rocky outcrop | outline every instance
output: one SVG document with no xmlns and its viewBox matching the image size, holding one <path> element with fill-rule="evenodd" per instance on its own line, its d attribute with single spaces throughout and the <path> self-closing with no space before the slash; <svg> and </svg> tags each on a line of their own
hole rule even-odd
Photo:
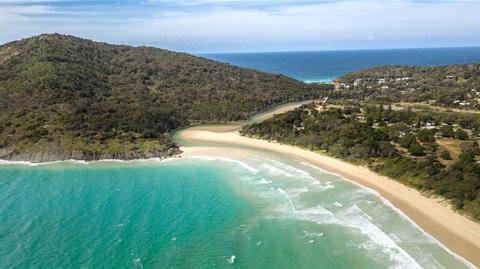
<svg viewBox="0 0 480 269">
<path fill-rule="evenodd" d="M 23 161 L 35 163 L 42 163 L 69 160 L 79 160 L 90 161 L 114 159 L 117 160 L 129 160 L 155 158 L 165 158 L 172 157 L 183 152 L 177 148 L 171 148 L 165 151 L 147 152 L 143 153 L 131 151 L 130 152 L 114 153 L 107 153 L 93 154 L 85 153 L 79 150 L 67 151 L 56 150 L 52 151 L 47 151 L 32 153 L 15 153 L 15 151 L 8 151 L 4 149 L 0 150 L 0 159 L 11 161 Z"/>
</svg>

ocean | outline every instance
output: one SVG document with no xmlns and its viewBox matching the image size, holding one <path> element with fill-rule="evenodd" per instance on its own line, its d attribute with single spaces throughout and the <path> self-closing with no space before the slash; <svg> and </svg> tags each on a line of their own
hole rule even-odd
<svg viewBox="0 0 480 269">
<path fill-rule="evenodd" d="M 2 178 L 0 185 L 1 214 L 0 239 L 0 268 L 292 268 L 469 268 L 467 264 L 428 235 L 376 193 L 306 163 L 280 156 L 253 154 L 239 159 L 215 157 L 191 157 L 166 161 L 153 160 L 125 162 L 110 161 L 89 163 L 65 162 L 40 165 L 1 164 Z"/>
<path fill-rule="evenodd" d="M 249 149 L 250 154 L 231 157 L 200 156 L 159 160 L 80 162 L 71 161 L 39 164 L 0 162 L 0 268 L 473 268 L 470 264 L 427 234 L 406 216 L 375 192 L 334 174 L 329 173 L 302 161 L 264 151 Z M 329 68 L 316 66 L 316 61 L 311 61 L 311 70 L 304 80 L 328 80 Z M 295 69 L 301 63 L 293 63 L 282 70 Z M 178 141 L 188 146 L 202 146 L 188 141 Z M 283 65 L 283 58 L 279 56 L 277 66 Z M 351 68 L 343 65 L 341 73 Z M 272 62 L 273 54 L 266 54 Z"/>
<path fill-rule="evenodd" d="M 203 54 L 199 56 L 234 65 L 288 76 L 307 83 L 314 82 L 322 82 L 327 83 L 343 75 L 366 68 L 377 66 L 389 65 L 439 66 L 446 65 L 471 63 L 480 62 L 480 47 L 461 47 L 459 48 L 440 48 L 373 50 L 345 51 L 324 51 L 302 52 L 238 53 L 210 54 Z"/>
</svg>

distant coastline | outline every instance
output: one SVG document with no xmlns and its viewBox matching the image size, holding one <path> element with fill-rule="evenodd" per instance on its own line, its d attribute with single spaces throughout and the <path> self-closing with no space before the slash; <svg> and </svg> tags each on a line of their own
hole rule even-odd
<svg viewBox="0 0 480 269">
<path fill-rule="evenodd" d="M 392 49 L 350 50 L 346 50 L 283 52 L 262 52 L 240 53 L 220 53 L 198 54 L 199 56 L 234 65 L 288 76 L 307 83 L 312 82 L 328 83 L 343 75 L 356 71 L 376 66 L 389 65 L 430 66 L 439 66 L 455 64 L 460 64 L 480 62 L 480 47 L 453 47 L 449 48 L 426 48 Z"/>
</svg>

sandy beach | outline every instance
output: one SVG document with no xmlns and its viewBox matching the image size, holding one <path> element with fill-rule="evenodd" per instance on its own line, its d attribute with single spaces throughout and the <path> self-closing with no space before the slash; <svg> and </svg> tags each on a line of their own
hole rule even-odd
<svg viewBox="0 0 480 269">
<path fill-rule="evenodd" d="M 179 132 L 180 137 L 189 141 L 224 143 L 256 148 L 270 151 L 282 154 L 308 162 L 330 172 L 341 176 L 376 191 L 404 213 L 425 231 L 450 249 L 470 262 L 477 267 L 480 267 L 480 224 L 454 212 L 450 207 L 438 199 L 426 197 L 416 190 L 407 187 L 395 181 L 379 175 L 363 167 L 356 166 L 331 157 L 326 156 L 291 146 L 240 136 L 231 126 L 222 127 L 216 126 L 196 126 Z M 196 156 L 200 155 L 217 156 L 231 156 L 235 154 L 245 154 L 245 150 L 236 150 L 217 147 L 183 147 L 183 156 Z"/>
</svg>

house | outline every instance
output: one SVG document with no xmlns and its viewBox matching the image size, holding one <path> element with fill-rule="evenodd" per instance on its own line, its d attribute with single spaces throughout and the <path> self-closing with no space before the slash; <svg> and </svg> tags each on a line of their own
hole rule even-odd
<svg viewBox="0 0 480 269">
<path fill-rule="evenodd" d="M 363 78 L 356 78 L 354 81 L 354 86 L 358 85 L 360 83 L 365 79 Z"/>
<path fill-rule="evenodd" d="M 344 89 L 350 89 L 351 86 L 349 84 L 345 83 L 341 83 L 340 86 Z"/>
</svg>

